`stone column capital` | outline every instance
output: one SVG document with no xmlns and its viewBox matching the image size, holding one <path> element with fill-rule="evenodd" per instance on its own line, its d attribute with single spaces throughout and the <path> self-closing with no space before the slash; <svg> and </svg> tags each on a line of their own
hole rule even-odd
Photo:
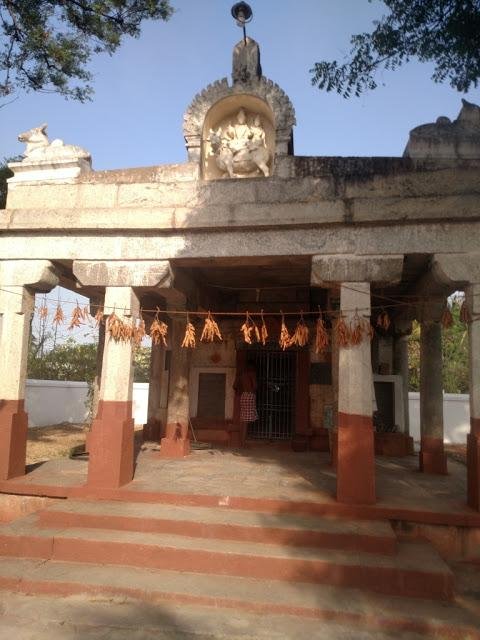
<svg viewBox="0 0 480 640">
<path fill-rule="evenodd" d="M 25 286 L 35 291 L 47 293 L 60 283 L 53 264 L 47 260 L 2 260 L 0 263 L 0 287 L 21 287 Z"/>
<path fill-rule="evenodd" d="M 464 289 L 467 285 L 476 283 L 480 285 L 480 253 L 458 253 L 454 254 L 435 254 L 432 263 L 432 272 L 437 281 L 447 286 L 460 289 Z"/>
</svg>

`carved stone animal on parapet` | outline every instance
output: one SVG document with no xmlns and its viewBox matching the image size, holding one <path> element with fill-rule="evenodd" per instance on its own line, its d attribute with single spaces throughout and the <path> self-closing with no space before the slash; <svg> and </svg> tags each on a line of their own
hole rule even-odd
<svg viewBox="0 0 480 640">
<path fill-rule="evenodd" d="M 271 174 L 268 165 L 271 155 L 266 145 L 264 130 L 259 116 L 255 116 L 253 125 L 247 124 L 245 111 L 241 108 L 236 117 L 236 122 L 231 124 L 222 131 L 221 126 L 216 130 L 210 130 L 209 135 L 211 150 L 211 155 L 214 155 L 217 166 L 224 173 L 224 177 L 228 176 L 232 178 L 256 176 L 260 171 L 266 178 Z"/>
<path fill-rule="evenodd" d="M 89 152 L 78 146 L 64 143 L 62 139 L 55 139 L 50 143 L 46 134 L 47 124 L 44 124 L 38 127 L 35 127 L 18 135 L 18 140 L 27 144 L 22 162 L 35 161 L 45 161 L 70 160 L 81 159 L 90 160 L 91 156 Z"/>
<path fill-rule="evenodd" d="M 412 130 L 404 153 L 405 157 L 417 158 L 448 159 L 480 159 L 480 107 L 474 104 L 462 99 L 462 108 L 457 119 L 452 122 L 448 117 L 442 116 L 438 118 L 436 122 L 418 126 Z"/>
</svg>

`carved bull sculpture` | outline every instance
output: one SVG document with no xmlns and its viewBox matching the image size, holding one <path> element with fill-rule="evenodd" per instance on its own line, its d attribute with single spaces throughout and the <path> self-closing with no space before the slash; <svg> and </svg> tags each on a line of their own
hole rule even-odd
<svg viewBox="0 0 480 640">
<path fill-rule="evenodd" d="M 35 127 L 18 135 L 18 140 L 26 144 L 23 162 L 30 161 L 50 161 L 72 159 L 90 159 L 90 153 L 81 147 L 74 145 L 66 144 L 60 139 L 56 139 L 50 142 L 46 133 L 47 125 L 46 123 L 38 127 Z"/>
</svg>

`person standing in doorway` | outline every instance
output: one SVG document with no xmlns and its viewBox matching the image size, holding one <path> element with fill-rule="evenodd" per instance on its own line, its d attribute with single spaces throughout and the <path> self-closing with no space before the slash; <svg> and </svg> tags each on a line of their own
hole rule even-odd
<svg viewBox="0 0 480 640">
<path fill-rule="evenodd" d="M 237 378 L 234 385 L 235 391 L 240 394 L 240 415 L 241 429 L 240 436 L 241 446 L 244 447 L 245 445 L 249 424 L 258 420 L 258 416 L 256 404 L 257 379 L 255 366 L 253 362 L 249 361 L 244 371 Z"/>
</svg>

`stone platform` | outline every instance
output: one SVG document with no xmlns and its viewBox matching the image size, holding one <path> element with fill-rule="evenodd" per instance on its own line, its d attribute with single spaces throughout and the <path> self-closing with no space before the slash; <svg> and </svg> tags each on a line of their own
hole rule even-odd
<svg viewBox="0 0 480 640">
<path fill-rule="evenodd" d="M 221 621 L 240 616 L 259 629 L 268 622 L 276 626 L 280 616 L 292 631 L 287 637 L 299 637 L 299 630 L 314 621 L 338 629 L 345 625 L 357 628 L 363 633 L 421 634 L 444 638 L 479 638 L 480 617 L 473 612 L 479 601 L 470 593 L 460 597 L 454 572 L 433 544 L 406 534 L 399 521 L 420 528 L 443 522 L 436 528 L 452 530 L 455 521 L 474 535 L 479 515 L 463 505 L 465 467 L 452 463 L 450 476 L 431 479 L 415 470 L 416 458 L 377 459 L 377 505 L 351 507 L 339 504 L 334 500 L 335 474 L 324 453 L 296 453 L 269 445 L 236 451 L 200 450 L 183 460 L 164 460 L 151 448 L 138 453 L 134 481 L 114 492 L 86 489 L 86 460 L 56 460 L 34 467 L 27 476 L 1 484 L 5 500 L 35 500 L 32 512 L 0 526 L 0 591 L 35 595 L 39 600 L 55 596 L 91 598 L 126 599 L 160 609 L 174 609 L 188 618 L 192 607 Z M 335 637 L 335 630 L 330 628 L 328 637 Z"/>
</svg>

